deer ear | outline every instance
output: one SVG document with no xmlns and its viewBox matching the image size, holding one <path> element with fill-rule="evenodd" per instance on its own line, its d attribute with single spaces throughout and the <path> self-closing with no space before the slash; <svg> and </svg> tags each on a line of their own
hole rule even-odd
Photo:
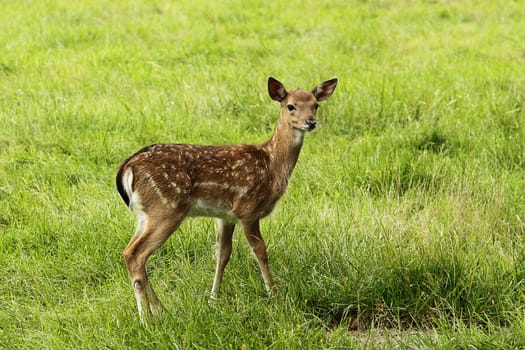
<svg viewBox="0 0 525 350">
<path fill-rule="evenodd" d="M 283 84 L 278 81 L 274 78 L 269 76 L 268 81 L 268 91 L 271 98 L 276 101 L 281 102 L 285 99 L 288 93 L 287 92 Z"/>
<path fill-rule="evenodd" d="M 312 92 L 318 101 L 322 101 L 327 99 L 332 95 L 337 85 L 338 81 L 337 77 L 332 79 L 324 82 L 315 87 L 312 91 Z"/>
</svg>

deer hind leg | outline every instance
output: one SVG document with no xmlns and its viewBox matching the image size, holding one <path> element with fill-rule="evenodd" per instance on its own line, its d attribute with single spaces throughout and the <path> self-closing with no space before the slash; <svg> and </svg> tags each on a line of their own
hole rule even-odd
<svg viewBox="0 0 525 350">
<path fill-rule="evenodd" d="M 126 248 L 123 253 L 132 284 L 135 294 L 139 315 L 142 322 L 145 323 L 148 318 L 152 319 L 154 315 L 162 312 L 163 308 L 156 294 L 149 281 L 146 271 L 146 263 L 151 254 L 159 248 L 178 227 L 185 217 L 185 213 L 177 215 L 172 213 L 159 216 L 153 216 L 143 213 L 139 213 L 139 223 L 135 234 Z"/>
<path fill-rule="evenodd" d="M 232 239 L 235 225 L 222 219 L 217 219 L 216 249 L 216 268 L 210 299 L 212 301 L 217 299 L 225 267 L 228 263 L 232 252 Z"/>
<path fill-rule="evenodd" d="M 276 290 L 271 273 L 270 272 L 268 261 L 268 257 L 265 244 L 260 232 L 259 221 L 243 222 L 243 229 L 247 240 L 250 246 L 253 253 L 257 259 L 267 292 L 270 294 L 275 294 Z"/>
</svg>

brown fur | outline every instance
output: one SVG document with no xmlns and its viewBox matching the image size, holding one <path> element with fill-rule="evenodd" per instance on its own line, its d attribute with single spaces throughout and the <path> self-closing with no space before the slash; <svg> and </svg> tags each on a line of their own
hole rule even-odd
<svg viewBox="0 0 525 350">
<path fill-rule="evenodd" d="M 266 286 L 269 291 L 275 290 L 269 269 L 266 248 L 259 229 L 259 220 L 270 214 L 279 199 L 286 190 L 290 176 L 298 159 L 305 132 L 314 129 L 316 125 L 315 115 L 319 101 L 327 99 L 333 92 L 337 83 L 336 78 L 320 84 L 311 92 L 300 89 L 287 92 L 282 84 L 270 77 L 268 84 L 270 96 L 281 103 L 281 114 L 275 132 L 269 140 L 260 145 L 247 145 L 207 146 L 180 144 L 158 144 L 147 147 L 128 158 L 121 166 L 117 175 L 117 187 L 125 202 L 138 214 L 139 220 L 137 231 L 126 249 L 124 255 L 135 291 L 140 314 L 145 307 L 148 314 L 160 308 L 160 303 L 148 281 L 145 269 L 146 260 L 179 226 L 186 216 L 211 216 L 219 218 L 219 229 L 217 235 L 217 268 L 212 291 L 212 298 L 216 297 L 224 269 L 231 253 L 231 237 L 235 224 L 241 224 L 247 239 L 259 263 Z"/>
</svg>

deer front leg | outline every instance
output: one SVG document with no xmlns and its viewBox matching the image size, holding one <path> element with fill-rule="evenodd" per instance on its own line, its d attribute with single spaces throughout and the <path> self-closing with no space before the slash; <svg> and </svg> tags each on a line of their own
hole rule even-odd
<svg viewBox="0 0 525 350">
<path fill-rule="evenodd" d="M 217 299 L 225 267 L 229 261 L 232 250 L 232 239 L 235 225 L 222 219 L 217 219 L 216 249 L 216 269 L 212 288 L 210 298 L 211 302 Z"/>
<path fill-rule="evenodd" d="M 276 294 L 277 291 L 274 284 L 272 276 L 270 272 L 267 253 L 265 244 L 260 232 L 259 220 L 254 221 L 242 222 L 245 236 L 250 246 L 253 253 L 257 259 L 267 292 L 270 294 Z"/>
</svg>

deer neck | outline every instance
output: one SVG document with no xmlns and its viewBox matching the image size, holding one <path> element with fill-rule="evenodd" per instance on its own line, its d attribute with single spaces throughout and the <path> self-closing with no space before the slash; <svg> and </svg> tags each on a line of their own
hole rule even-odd
<svg viewBox="0 0 525 350">
<path fill-rule="evenodd" d="M 298 159 L 303 142 L 305 132 L 294 128 L 284 120 L 283 116 L 281 115 L 279 122 L 272 137 L 262 146 L 268 154 L 270 159 L 270 170 L 274 175 L 277 181 L 279 188 L 285 189 L 289 178 L 293 170 Z"/>
</svg>

